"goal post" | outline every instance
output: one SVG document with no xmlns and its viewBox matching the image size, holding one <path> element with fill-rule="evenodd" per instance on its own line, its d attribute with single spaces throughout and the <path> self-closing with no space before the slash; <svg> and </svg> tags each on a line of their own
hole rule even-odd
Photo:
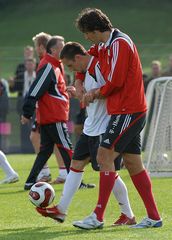
<svg viewBox="0 0 172 240">
<path fill-rule="evenodd" d="M 145 127 L 142 133 L 143 153 L 143 159 L 145 166 L 152 176 L 172 176 L 172 77 L 161 77 L 151 81 L 148 86 L 146 94 L 147 101 L 148 107 L 147 118 L 147 122 Z"/>
</svg>

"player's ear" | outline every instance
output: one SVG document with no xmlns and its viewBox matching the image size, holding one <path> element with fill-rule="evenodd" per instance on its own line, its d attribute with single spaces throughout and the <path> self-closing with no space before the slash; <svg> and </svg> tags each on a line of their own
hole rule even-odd
<svg viewBox="0 0 172 240">
<path fill-rule="evenodd" d="M 76 54 L 74 59 L 75 61 L 79 61 L 81 59 L 81 55 L 80 54 Z"/>
</svg>

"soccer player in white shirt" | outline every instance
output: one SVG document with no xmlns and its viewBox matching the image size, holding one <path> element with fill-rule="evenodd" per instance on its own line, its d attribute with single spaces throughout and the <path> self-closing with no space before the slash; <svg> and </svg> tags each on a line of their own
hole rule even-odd
<svg viewBox="0 0 172 240">
<path fill-rule="evenodd" d="M 41 208 L 37 208 L 37 211 L 44 216 L 52 218 L 60 222 L 64 221 L 68 207 L 75 193 L 80 185 L 84 170 L 84 168 L 90 161 L 94 170 L 100 170 L 96 160 L 97 150 L 99 146 L 100 140 L 102 136 L 106 130 L 110 117 L 107 113 L 106 107 L 106 103 L 105 99 L 96 99 L 93 103 L 89 104 L 86 108 L 87 112 L 87 117 L 84 123 L 83 133 L 81 135 L 76 145 L 74 152 L 73 159 L 71 165 L 70 171 L 65 182 L 63 192 L 60 201 L 58 205 L 52 208 L 43 209 Z M 76 94 L 81 98 L 84 91 L 88 91 L 95 88 L 98 88 L 105 84 L 105 82 L 99 68 L 99 64 L 97 59 L 89 55 L 82 45 L 78 43 L 74 42 L 70 42 L 66 44 L 61 53 L 60 56 L 64 64 L 72 71 L 77 71 L 85 73 L 85 78 L 82 85 L 80 81 L 76 82 L 76 92 L 73 87 L 69 88 L 69 92 L 71 95 Z M 135 224 L 135 218 L 129 203 L 127 188 L 121 178 L 116 173 L 116 180 L 115 184 L 113 188 L 113 192 L 118 202 L 121 209 L 121 214 L 118 220 L 115 221 L 113 225 L 115 226 L 120 225 L 130 225 Z M 116 170 L 121 168 L 115 164 Z M 117 163 L 121 159 L 116 159 Z M 102 225 L 98 227 L 103 227 Z"/>
</svg>

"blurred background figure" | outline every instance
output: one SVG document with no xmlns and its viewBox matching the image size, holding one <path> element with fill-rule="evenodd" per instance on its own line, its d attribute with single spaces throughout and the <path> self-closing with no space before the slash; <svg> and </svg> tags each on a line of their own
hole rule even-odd
<svg viewBox="0 0 172 240">
<path fill-rule="evenodd" d="M 34 48 L 31 46 L 26 46 L 24 49 L 24 58 L 23 62 L 17 65 L 14 78 L 11 78 L 9 82 L 10 86 L 10 91 L 13 92 L 17 92 L 17 101 L 16 108 L 17 112 L 20 118 L 21 114 L 22 108 L 24 98 L 31 84 L 35 78 L 36 76 L 36 71 L 35 73 L 36 65 L 36 61 L 34 57 Z M 33 153 L 33 148 L 29 138 L 31 128 L 31 124 L 26 124 L 25 126 L 21 125 L 20 126 L 20 144 L 21 152 L 24 153 Z"/>
<path fill-rule="evenodd" d="M 28 58 L 27 60 L 26 58 L 25 65 L 25 69 L 23 79 L 23 86 L 22 95 L 24 99 L 26 95 L 27 94 L 30 87 L 34 80 L 35 80 L 36 76 L 36 59 L 34 58 Z"/>
<path fill-rule="evenodd" d="M 7 134 L 9 130 L 9 123 L 7 123 L 7 116 L 9 108 L 9 88 L 8 81 L 2 78 L 0 78 L 0 149 L 4 149 L 5 150 L 7 146 Z"/>
<path fill-rule="evenodd" d="M 7 159 L 4 153 L 0 150 L 0 167 L 4 172 L 6 175 L 6 176 L 2 181 L 1 179 L 0 184 L 11 183 L 13 183 L 19 181 L 19 177 L 17 173 L 15 172 L 10 164 Z"/>
<path fill-rule="evenodd" d="M 169 57 L 168 68 L 161 74 L 164 76 L 172 76 L 172 55 L 170 55 Z"/>
<path fill-rule="evenodd" d="M 146 92 L 148 84 L 154 79 L 162 76 L 162 71 L 161 62 L 157 60 L 155 60 L 151 62 L 151 73 L 149 77 L 148 75 L 145 79 L 144 77 L 144 84 L 145 92 Z"/>
<path fill-rule="evenodd" d="M 22 96 L 20 96 L 20 104 L 18 104 L 18 113 L 20 114 L 22 110 L 22 106 L 25 98 L 28 92 L 31 85 L 35 79 L 36 77 L 36 59 L 34 58 L 29 58 L 25 60 L 25 70 L 23 76 L 23 83 Z M 28 153 L 33 152 L 33 148 L 29 138 L 31 129 L 32 123 L 29 123 L 25 125 L 20 124 L 21 144 L 21 151 L 24 153 Z"/>
<path fill-rule="evenodd" d="M 22 63 L 18 64 L 16 68 L 15 75 L 14 77 L 10 79 L 10 91 L 13 92 L 17 92 L 18 96 L 18 98 L 22 96 L 23 95 L 24 81 L 24 73 L 26 69 L 26 60 L 29 59 L 33 59 L 34 57 L 34 48 L 31 46 L 26 46 L 24 49 L 24 59 Z M 21 109 L 21 108 L 22 107 L 18 108 Z"/>
</svg>

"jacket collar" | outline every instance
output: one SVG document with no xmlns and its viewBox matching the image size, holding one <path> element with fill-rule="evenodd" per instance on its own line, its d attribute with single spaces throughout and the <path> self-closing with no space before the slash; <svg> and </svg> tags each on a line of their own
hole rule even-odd
<svg viewBox="0 0 172 240">
<path fill-rule="evenodd" d="M 47 53 L 46 53 L 44 57 L 44 60 L 50 63 L 56 67 L 60 67 L 61 63 L 61 61 L 55 58 L 51 55 Z"/>
</svg>

